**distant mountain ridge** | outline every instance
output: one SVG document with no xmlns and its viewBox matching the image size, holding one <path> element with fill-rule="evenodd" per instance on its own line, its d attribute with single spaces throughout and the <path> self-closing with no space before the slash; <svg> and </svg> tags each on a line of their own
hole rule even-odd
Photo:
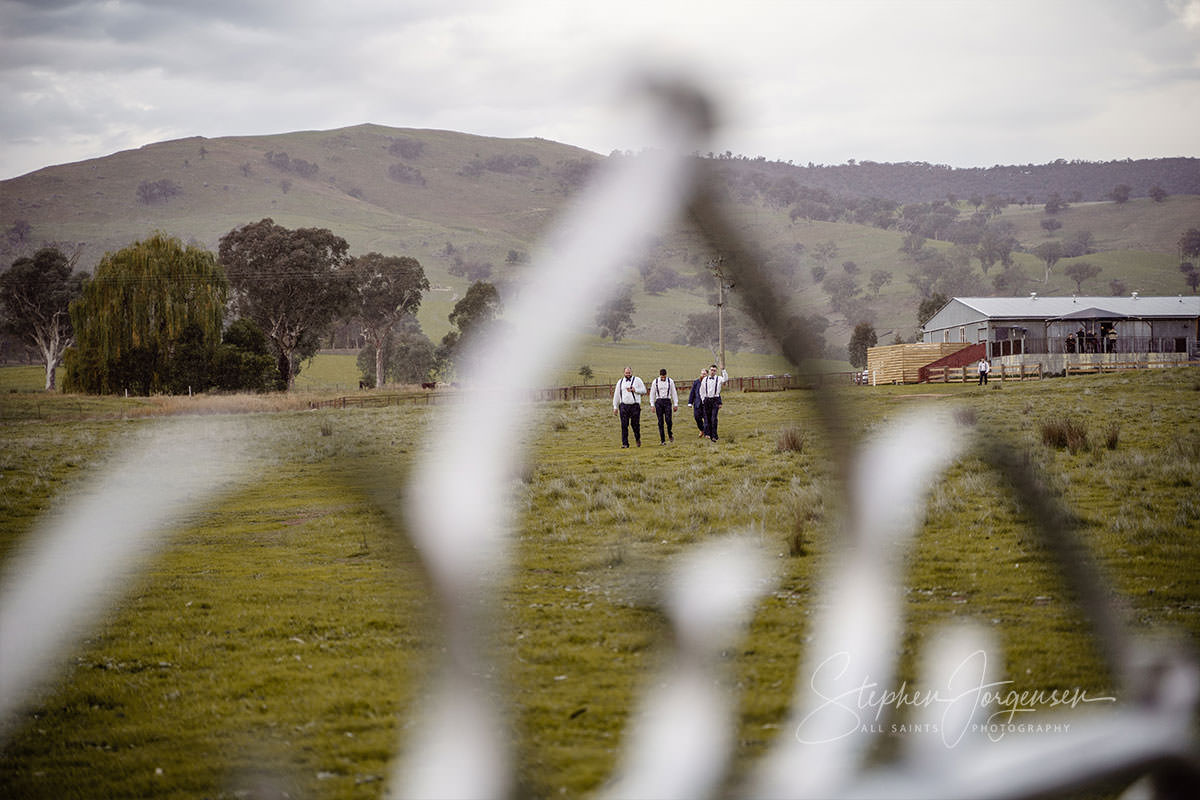
<svg viewBox="0 0 1200 800">
<path fill-rule="evenodd" d="M 920 162 L 882 163 L 867 161 L 836 165 L 791 166 L 792 174 L 800 184 L 858 197 L 878 197 L 901 203 L 934 201 L 953 195 L 964 200 L 974 196 L 996 195 L 1015 201 L 1043 203 L 1051 192 L 1078 202 L 1103 201 L 1118 184 L 1130 187 L 1132 197 L 1147 197 L 1155 185 L 1169 194 L 1200 195 L 1200 158 L 1180 157 L 1099 162 L 1059 160 L 1048 164 L 997 166 L 982 168 L 957 168 Z"/>
<path fill-rule="evenodd" d="M 180 139 L 39 170 L 0 183 L 0 269 L 46 243 L 78 255 L 79 266 L 90 271 L 102 256 L 158 231 L 216 250 L 220 237 L 234 228 L 269 216 L 285 227 L 326 227 L 347 240 L 354 255 L 370 251 L 417 257 L 433 284 L 419 317 L 428 335 L 437 340 L 448 327 L 447 314 L 470 281 L 482 277 L 502 287 L 514 285 L 548 225 L 584 187 L 592 171 L 611 157 L 544 139 L 505 139 L 454 132 L 364 124 L 341 129 L 256 136 Z M 829 342 L 845 341 L 857 320 L 869 320 L 884 335 L 912 335 L 916 308 L 929 285 L 912 276 L 928 266 L 907 253 L 904 206 L 922 204 L 925 219 L 957 222 L 957 236 L 980 218 L 980 201 L 992 195 L 1004 202 L 986 218 L 1016 242 L 1014 258 L 1044 293 L 1071 293 L 1077 287 L 1061 273 L 1072 258 L 1089 259 L 1103 272 L 1082 289 L 1094 293 L 1113 280 L 1148 294 L 1181 291 L 1175 243 L 1187 227 L 1200 227 L 1200 158 L 1178 158 L 960 169 L 922 163 L 801 166 L 728 154 L 706 158 L 717 173 L 719 200 L 780 276 L 798 310 L 827 320 Z M 710 244 L 684 224 L 663 233 L 645 256 L 621 278 L 635 288 L 635 338 L 678 343 L 685 335 L 688 316 L 711 311 Z M 994 276 L 936 227 L 925 250 L 968 262 L 952 284 L 977 295 L 993 291 Z M 1034 247 L 1047 240 L 1077 241 L 1081 236 L 1089 243 L 1083 255 L 1065 258 L 1045 285 Z M 1054 193 L 1068 203 L 1055 217 L 1062 230 L 1043 229 L 1042 204 Z M 1130 200 L 1122 205 L 1101 201 L 1120 183 L 1130 187 Z M 1144 199 L 1154 185 L 1168 196 L 1164 203 Z M 580 328 L 590 329 L 591 313 L 580 317 Z M 748 344 L 761 344 L 750 331 L 742 331 Z"/>
</svg>

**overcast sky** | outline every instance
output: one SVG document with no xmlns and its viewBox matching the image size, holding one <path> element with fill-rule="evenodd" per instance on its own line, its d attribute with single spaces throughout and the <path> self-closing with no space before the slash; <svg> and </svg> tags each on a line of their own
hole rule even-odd
<svg viewBox="0 0 1200 800">
<path fill-rule="evenodd" d="M 167 139 L 324 130 L 368 122 L 400 127 L 434 128 L 501 137 L 538 136 L 602 152 L 640 148 L 620 87 L 631 69 L 648 65 L 687 71 L 717 99 L 723 120 L 712 150 L 796 162 L 919 161 L 960 166 L 1200 155 L 1200 0 L 678 0 L 612 0 L 594 4 L 565 0 L 117 0 L 0 0 L 0 179 Z"/>
</svg>

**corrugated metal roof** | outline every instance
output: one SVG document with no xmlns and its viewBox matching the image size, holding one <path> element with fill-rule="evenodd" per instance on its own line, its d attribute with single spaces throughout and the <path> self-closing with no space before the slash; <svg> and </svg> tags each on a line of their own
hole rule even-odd
<svg viewBox="0 0 1200 800">
<path fill-rule="evenodd" d="M 989 318 L 1049 319 L 1060 318 L 1091 307 L 1095 307 L 1133 318 L 1160 317 L 1200 317 L 1200 296 L 1146 297 L 1079 296 L 1074 297 L 1027 296 L 1023 297 L 955 297 L 950 303 L 958 302 Z"/>
</svg>

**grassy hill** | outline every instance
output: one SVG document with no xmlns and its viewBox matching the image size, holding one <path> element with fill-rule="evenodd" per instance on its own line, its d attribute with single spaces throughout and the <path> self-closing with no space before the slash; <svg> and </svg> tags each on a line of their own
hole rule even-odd
<svg viewBox="0 0 1200 800">
<path fill-rule="evenodd" d="M 434 286 L 419 315 L 426 334 L 437 341 L 449 327 L 446 316 L 470 280 L 449 271 L 456 261 L 490 269 L 489 279 L 501 286 L 519 279 L 524 256 L 534 251 L 546 227 L 583 186 L 590 169 L 605 159 L 589 151 L 541 139 L 500 139 L 445 131 L 402 129 L 366 124 L 338 130 L 296 132 L 269 136 L 179 139 L 82 162 L 51 167 L 0 183 L 0 225 L 11 235 L 0 239 L 0 265 L 49 242 L 78 254 L 80 267 L 90 270 L 104 255 L 160 230 L 215 250 L 220 237 L 235 227 L 267 217 L 287 227 L 325 227 L 348 240 L 355 255 L 371 251 L 419 258 Z M 798 313 L 825 318 L 831 354 L 840 358 L 855 322 L 872 321 L 882 341 L 914 335 L 920 293 L 908 279 L 918 266 L 901 251 L 907 232 L 858 224 L 792 218 L 788 206 L 768 202 L 772 181 L 803 181 L 806 171 L 788 165 L 738 159 L 719 161 L 726 210 L 782 279 Z M 1048 238 L 1067 239 L 1087 230 L 1097 251 L 1082 257 L 1103 270 L 1083 291 L 1106 295 L 1114 279 L 1143 294 L 1186 293 L 1174 245 L 1185 230 L 1200 225 L 1200 195 L 1171 195 L 1163 203 L 1140 197 L 1120 205 L 1110 202 L 1075 203 L 1057 216 L 1064 226 L 1052 236 L 1041 227 L 1042 206 L 1016 200 L 999 215 L 1019 244 L 1013 258 L 1043 295 L 1075 292 L 1060 261 L 1047 285 L 1040 282 L 1045 267 L 1030 251 Z M 682 344 L 687 316 L 712 309 L 706 265 L 714 254 L 700 232 L 682 224 L 662 234 L 644 260 L 630 266 L 624 279 L 634 287 L 637 311 L 631 339 Z M 814 266 L 839 275 L 851 261 L 859 293 L 850 310 L 834 311 L 827 291 L 812 275 Z M 770 349 L 736 310 L 729 319 L 751 349 Z M 993 277 L 971 262 L 975 293 L 993 294 Z M 647 277 L 665 269 L 673 272 L 670 288 L 647 292 Z M 886 270 L 892 278 L 876 292 L 867 286 L 870 274 Z M 975 212 L 967 200 L 950 199 L 961 220 Z M 162 197 L 148 198 L 144 191 L 153 184 L 168 187 Z M 929 241 L 930 250 L 952 254 L 949 242 Z M 580 332 L 594 331 L 590 314 L 580 316 Z"/>
</svg>

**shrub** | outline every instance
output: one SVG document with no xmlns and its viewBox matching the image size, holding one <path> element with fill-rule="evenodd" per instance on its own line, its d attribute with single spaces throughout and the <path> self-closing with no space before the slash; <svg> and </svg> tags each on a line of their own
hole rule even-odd
<svg viewBox="0 0 1200 800">
<path fill-rule="evenodd" d="M 419 140 L 406 137 L 396 137 L 391 142 L 388 148 L 388 153 L 394 156 L 409 159 L 414 159 L 422 155 L 424 148 L 424 143 Z"/>
<path fill-rule="evenodd" d="M 137 195 L 139 202 L 149 205 L 166 201 L 182 192 L 181 186 L 168 179 L 162 179 L 155 181 L 142 181 L 137 188 Z"/>
<path fill-rule="evenodd" d="M 1043 444 L 1059 449 L 1068 449 L 1073 455 L 1088 448 L 1088 433 L 1086 423 L 1081 420 L 1066 418 L 1041 422 L 1041 433 Z"/>
<path fill-rule="evenodd" d="M 805 527 L 802 519 L 797 516 L 792 531 L 787 539 L 788 549 L 790 557 L 799 557 L 807 554 L 807 549 L 805 533 Z"/>
<path fill-rule="evenodd" d="M 1105 445 L 1108 450 L 1116 450 L 1119 442 L 1120 430 L 1120 424 L 1113 420 L 1107 427 L 1105 433 Z"/>
<path fill-rule="evenodd" d="M 978 421 L 978 417 L 977 410 L 971 406 L 964 406 L 955 410 L 954 414 L 954 418 L 958 424 L 964 427 L 974 427 Z"/>
<path fill-rule="evenodd" d="M 802 452 L 805 444 L 805 435 L 800 429 L 793 426 L 783 429 L 777 438 L 777 450 L 780 452 Z"/>
<path fill-rule="evenodd" d="M 418 185 L 422 186 L 426 185 L 426 181 L 419 169 L 410 166 L 402 163 L 394 163 L 388 167 L 388 175 L 390 179 L 399 182 Z"/>
</svg>

